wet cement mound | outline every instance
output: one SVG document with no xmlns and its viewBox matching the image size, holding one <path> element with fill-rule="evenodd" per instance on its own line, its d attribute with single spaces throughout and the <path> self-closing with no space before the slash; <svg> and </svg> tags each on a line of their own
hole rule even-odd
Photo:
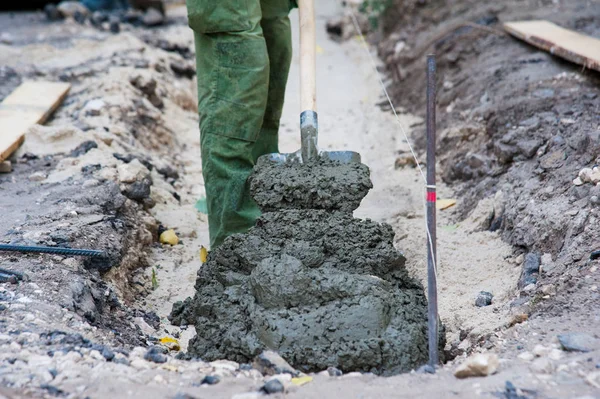
<svg viewBox="0 0 600 399">
<path fill-rule="evenodd" d="M 270 211 L 282 209 L 326 209 L 347 211 L 351 212 L 358 207 L 361 201 L 372 187 L 367 166 L 360 163 L 351 163 L 343 164 L 339 162 L 326 159 L 320 159 L 315 163 L 303 164 L 295 162 L 280 164 L 271 161 L 267 158 L 260 158 L 250 181 L 250 190 L 252 196 L 263 211 Z"/>
<path fill-rule="evenodd" d="M 175 324 L 194 323 L 197 333 L 189 345 L 190 354 L 209 360 L 226 358 L 240 362 L 248 362 L 266 348 L 278 351 L 290 364 L 303 371 L 317 371 L 332 366 L 348 371 L 368 371 L 380 374 L 392 374 L 409 370 L 427 362 L 427 303 L 422 286 L 406 273 L 404 256 L 392 246 L 394 234 L 389 225 L 353 218 L 351 213 L 368 190 L 361 197 L 348 179 L 353 172 L 362 187 L 370 186 L 367 167 L 363 165 L 336 165 L 327 160 L 329 169 L 337 167 L 348 172 L 337 174 L 332 170 L 317 171 L 323 164 L 302 165 L 298 164 L 277 165 L 261 163 L 251 177 L 254 196 L 265 199 L 260 204 L 268 204 L 267 209 L 276 208 L 275 197 L 287 202 L 281 210 L 264 213 L 248 233 L 231 236 L 218 248 L 210 253 L 208 260 L 198 273 L 195 298 L 174 305 L 170 319 Z M 326 176 L 349 196 L 331 197 L 326 209 L 285 209 L 286 206 L 318 205 L 289 187 L 314 187 L 315 176 Z M 334 198 L 349 198 L 354 205 L 336 203 Z M 268 184 L 267 169 L 272 174 L 275 184 Z M 294 182 L 285 181 L 282 176 L 293 176 Z"/>
</svg>

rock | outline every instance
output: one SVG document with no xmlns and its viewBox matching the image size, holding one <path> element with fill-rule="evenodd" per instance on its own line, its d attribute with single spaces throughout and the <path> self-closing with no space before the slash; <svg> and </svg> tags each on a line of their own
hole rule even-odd
<svg viewBox="0 0 600 399">
<path fill-rule="evenodd" d="M 191 63 L 183 60 L 179 60 L 176 62 L 171 62 L 170 65 L 171 70 L 178 76 L 187 77 L 185 78 L 192 79 L 196 74 L 196 70 L 195 66 Z"/>
<path fill-rule="evenodd" d="M 201 385 L 205 384 L 210 385 L 214 385 L 220 382 L 220 378 L 218 376 L 208 375 L 204 377 L 201 382 Z"/>
<path fill-rule="evenodd" d="M 69 156 L 72 157 L 78 157 L 85 154 L 90 150 L 94 148 L 98 148 L 97 142 L 90 140 L 83 142 L 70 152 Z"/>
<path fill-rule="evenodd" d="M 102 350 L 101 353 L 104 358 L 108 361 L 110 361 L 114 360 L 115 356 L 115 353 L 109 348 L 105 346 Z"/>
<path fill-rule="evenodd" d="M 272 394 L 277 393 L 284 392 L 284 385 L 277 379 L 272 379 L 266 383 L 265 384 L 261 389 L 261 391 L 263 391 L 268 394 Z"/>
<path fill-rule="evenodd" d="M 543 357 L 541 358 L 536 359 L 531 363 L 530 368 L 530 370 L 535 373 L 542 374 L 551 374 L 554 370 L 554 366 L 553 362 L 549 358 Z"/>
<path fill-rule="evenodd" d="M 580 352 L 588 352 L 600 349 L 600 340 L 595 338 L 588 334 L 585 333 L 576 332 L 572 333 L 561 334 L 557 336 L 558 340 L 563 350 L 567 351 Z"/>
<path fill-rule="evenodd" d="M 480 291 L 478 295 L 475 302 L 475 305 L 479 307 L 483 307 L 488 306 L 492 304 L 493 295 L 489 292 L 484 291 Z"/>
<path fill-rule="evenodd" d="M 31 181 L 39 182 L 40 181 L 46 180 L 47 176 L 44 172 L 39 171 L 29 175 L 28 179 Z"/>
<path fill-rule="evenodd" d="M 499 362 L 497 355 L 490 353 L 481 353 L 473 355 L 464 361 L 456 370 L 453 374 L 458 378 L 465 378 L 477 376 L 487 376 L 493 374 L 498 370 Z"/>
<path fill-rule="evenodd" d="M 522 270 L 521 276 L 518 284 L 519 288 L 523 288 L 531 284 L 536 284 L 539 273 L 540 264 L 541 262 L 540 255 L 536 253 L 528 253 L 525 257 Z"/>
<path fill-rule="evenodd" d="M 498 141 L 494 143 L 494 153 L 498 159 L 501 164 L 506 164 L 510 163 L 518 152 L 517 147 L 512 145 L 502 143 Z"/>
<path fill-rule="evenodd" d="M 517 143 L 517 147 L 523 156 L 524 155 L 528 159 L 533 157 L 536 153 L 539 148 L 541 147 L 542 143 L 540 140 L 533 139 L 531 140 L 522 140 Z"/>
<path fill-rule="evenodd" d="M 135 87 L 142 91 L 148 99 L 155 107 L 159 108 L 163 108 L 164 104 L 162 100 L 156 92 L 157 84 L 156 80 L 151 76 L 140 72 L 135 75 L 130 77 L 130 83 Z"/>
<path fill-rule="evenodd" d="M 114 34 L 118 34 L 120 31 L 120 22 L 119 18 L 115 16 L 111 16 L 109 19 L 109 28 L 110 32 Z"/>
<path fill-rule="evenodd" d="M 522 360 L 527 361 L 531 361 L 534 359 L 534 355 L 532 353 L 528 352 L 524 352 L 520 354 L 517 357 Z"/>
<path fill-rule="evenodd" d="M 145 178 L 139 181 L 136 181 L 131 184 L 126 185 L 122 191 L 123 195 L 130 199 L 137 201 L 141 201 L 149 197 L 151 193 L 151 187 L 152 183 L 149 178 Z"/>
<path fill-rule="evenodd" d="M 276 352 L 267 350 L 263 352 L 255 358 L 253 363 L 253 367 L 258 370 L 264 375 L 272 375 L 286 373 L 296 377 L 299 373 Z"/>
<path fill-rule="evenodd" d="M 328 375 L 334 377 L 338 377 L 343 375 L 343 372 L 340 370 L 334 367 L 329 367 L 327 370 Z"/>
<path fill-rule="evenodd" d="M 97 27 L 101 27 L 102 23 L 106 22 L 109 18 L 107 14 L 101 11 L 94 11 L 90 17 L 90 21 L 93 25 Z"/>
<path fill-rule="evenodd" d="M 142 23 L 146 26 L 150 27 L 160 25 L 164 22 L 165 19 L 163 14 L 161 12 L 154 8 L 148 8 L 144 14 L 142 18 Z"/>
<path fill-rule="evenodd" d="M 100 115 L 106 104 L 103 100 L 99 99 L 95 99 L 88 101 L 83 108 L 83 112 L 88 116 L 96 116 Z"/>
<path fill-rule="evenodd" d="M 56 21 L 64 19 L 63 15 L 54 4 L 47 4 L 44 8 L 44 12 L 46 16 L 46 18 L 50 21 Z"/>
<path fill-rule="evenodd" d="M 77 1 L 63 1 L 58 4 L 57 9 L 63 17 L 74 17 L 78 14 L 85 16 L 89 14 L 89 10 L 84 5 Z"/>
<path fill-rule="evenodd" d="M 582 169 L 581 169 L 578 175 L 578 178 L 584 183 L 591 183 L 592 181 L 593 170 L 590 168 L 584 168 Z"/>
<path fill-rule="evenodd" d="M 133 183 L 150 177 L 150 172 L 146 166 L 145 166 L 136 158 L 131 161 L 131 162 L 124 164 L 118 166 L 117 169 L 119 181 L 121 183 Z"/>
<path fill-rule="evenodd" d="M 152 346 L 154 347 L 149 348 L 147 352 L 145 353 L 144 358 L 145 360 L 156 363 L 166 363 L 168 359 L 166 355 L 164 353 L 165 349 L 161 347 L 157 346 Z"/>
<path fill-rule="evenodd" d="M 556 295 L 557 291 L 556 292 L 556 287 L 552 284 L 546 284 L 548 285 L 543 285 L 540 290 L 544 295 Z"/>
</svg>

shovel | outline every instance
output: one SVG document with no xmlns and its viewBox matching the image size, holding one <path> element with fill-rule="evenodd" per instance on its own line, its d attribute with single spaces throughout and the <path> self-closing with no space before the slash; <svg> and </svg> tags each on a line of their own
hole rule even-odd
<svg viewBox="0 0 600 399">
<path fill-rule="evenodd" d="M 283 163 L 291 161 L 306 163 L 320 158 L 338 161 L 344 163 L 361 162 L 360 154 L 350 151 L 333 151 L 327 152 L 318 150 L 318 118 L 316 110 L 316 34 L 314 0 L 298 0 L 300 23 L 300 85 L 301 107 L 300 121 L 301 139 L 301 149 L 293 153 L 285 154 L 274 153 L 263 155 L 270 160 L 279 163 Z"/>
</svg>

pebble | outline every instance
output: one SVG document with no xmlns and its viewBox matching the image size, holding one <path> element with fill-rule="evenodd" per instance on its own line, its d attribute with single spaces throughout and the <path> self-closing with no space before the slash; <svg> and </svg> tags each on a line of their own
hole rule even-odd
<svg viewBox="0 0 600 399">
<path fill-rule="evenodd" d="M 39 171 L 29 175 L 28 179 L 31 181 L 42 181 L 46 179 L 47 177 L 47 175 L 43 172 Z"/>
<path fill-rule="evenodd" d="M 477 376 L 487 376 L 493 374 L 498 370 L 499 362 L 497 355 L 490 353 L 479 353 L 468 358 L 455 370 L 454 375 L 458 378 L 465 378 Z"/>
<path fill-rule="evenodd" d="M 143 16 L 142 19 L 143 24 L 147 26 L 156 26 L 162 24 L 164 21 L 164 16 L 161 12 L 154 8 L 148 8 L 148 9 Z"/>
<path fill-rule="evenodd" d="M 254 359 L 253 366 L 258 370 L 264 375 L 272 375 L 286 373 L 290 374 L 294 376 L 298 375 L 298 371 L 297 371 L 277 353 L 273 351 L 264 351 Z"/>
<path fill-rule="evenodd" d="M 282 392 L 284 391 L 284 385 L 277 379 L 272 379 L 266 383 L 265 384 L 261 389 L 263 391 L 268 394 L 272 394 Z"/>
<path fill-rule="evenodd" d="M 557 336 L 558 340 L 561 345 L 562 349 L 566 351 L 581 352 L 589 352 L 600 348 L 600 340 L 597 339 L 585 333 L 573 332 L 574 333 L 561 334 Z"/>
<path fill-rule="evenodd" d="M 149 348 L 147 352 L 145 353 L 144 358 L 145 360 L 156 363 L 166 363 L 168 359 L 163 353 L 164 349 L 158 346 L 154 346 L 150 348 Z"/>
<path fill-rule="evenodd" d="M 539 272 L 541 262 L 541 258 L 539 254 L 533 252 L 528 254 L 524 257 L 524 261 L 521 276 L 519 280 L 519 287 L 521 288 L 526 287 L 532 284 L 535 286 Z"/>
<path fill-rule="evenodd" d="M 475 304 L 478 307 L 483 307 L 488 306 L 492 304 L 493 296 L 493 294 L 489 292 L 484 291 L 480 291 L 476 299 Z"/>
<path fill-rule="evenodd" d="M 329 375 L 330 376 L 334 377 L 338 377 L 343 375 L 343 372 L 340 370 L 334 367 L 328 367 L 327 372 Z"/>
<path fill-rule="evenodd" d="M 535 355 L 529 352 L 524 352 L 520 354 L 517 357 L 522 360 L 527 361 L 531 361 L 534 359 Z"/>
<path fill-rule="evenodd" d="M 533 361 L 530 366 L 531 371 L 535 373 L 542 374 L 551 374 L 554 370 L 554 365 L 552 361 L 548 358 L 544 357 L 540 358 L 538 358 Z"/>
<path fill-rule="evenodd" d="M 99 99 L 95 99 L 88 101 L 83 108 L 84 113 L 89 116 L 97 116 L 99 115 L 106 104 L 103 100 Z"/>
<path fill-rule="evenodd" d="M 58 4 L 57 9 L 63 17 L 73 17 L 77 14 L 87 15 L 90 11 L 85 6 L 77 1 L 63 1 Z"/>
<path fill-rule="evenodd" d="M 212 375 L 208 375 L 204 377 L 201 382 L 201 385 L 207 384 L 208 385 L 214 385 L 220 382 L 220 378 L 217 376 Z"/>
<path fill-rule="evenodd" d="M 130 184 L 135 182 L 140 181 L 146 178 L 150 175 L 150 172 L 146 166 L 145 166 L 136 158 L 131 161 L 131 162 L 120 165 L 117 167 L 118 177 L 120 183 L 126 183 Z"/>
</svg>

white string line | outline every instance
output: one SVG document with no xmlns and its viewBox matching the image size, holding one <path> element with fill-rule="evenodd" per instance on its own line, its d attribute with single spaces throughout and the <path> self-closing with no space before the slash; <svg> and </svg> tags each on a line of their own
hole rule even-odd
<svg viewBox="0 0 600 399">
<path fill-rule="evenodd" d="M 419 161 L 414 150 L 404 127 L 396 111 L 396 109 L 390 97 L 383 81 L 382 77 L 377 68 L 375 60 L 369 49 L 369 47 L 359 26 L 358 21 L 351 5 L 348 5 L 353 23 L 353 24 L 359 35 L 364 48 L 369 57 L 372 66 L 376 76 L 391 108 L 402 133 L 407 143 L 421 175 L 424 181 L 426 188 L 435 188 L 435 185 L 428 185 L 422 166 Z M 426 231 L 433 263 L 434 275 L 437 281 L 437 262 L 436 257 L 433 251 L 433 242 L 430 230 L 427 224 L 427 218 L 425 215 L 425 229 Z M 427 214 L 427 205 L 425 199 L 425 194 L 422 197 L 425 214 Z"/>
</svg>

